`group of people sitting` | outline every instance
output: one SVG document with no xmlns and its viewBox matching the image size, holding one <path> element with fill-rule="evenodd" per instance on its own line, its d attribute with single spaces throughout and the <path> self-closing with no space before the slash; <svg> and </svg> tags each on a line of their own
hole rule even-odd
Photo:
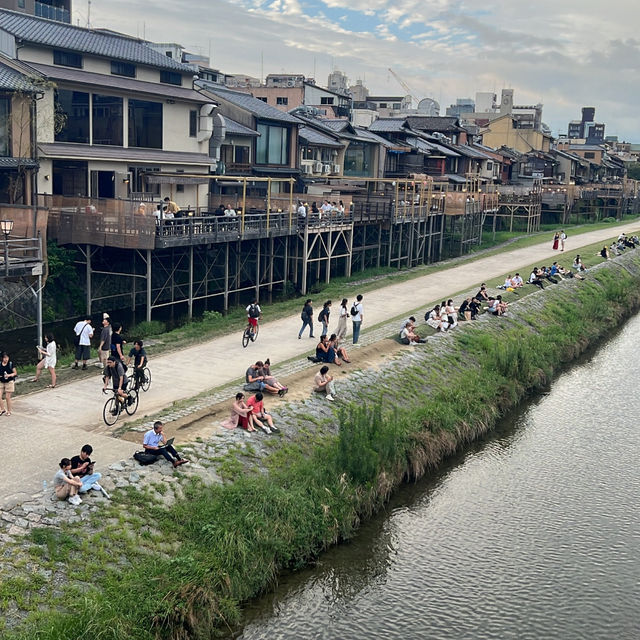
<svg viewBox="0 0 640 640">
<path fill-rule="evenodd" d="M 94 471 L 94 463 L 90 457 L 93 451 L 92 445 L 86 444 L 81 449 L 80 454 L 70 458 L 62 458 L 59 464 L 59 469 L 54 478 L 54 491 L 58 500 L 67 500 L 70 504 L 77 506 L 83 502 L 79 495 L 86 493 L 90 490 L 100 491 L 107 499 L 108 494 L 98 482 L 102 478 L 101 474 Z"/>
<path fill-rule="evenodd" d="M 341 344 L 335 333 L 330 336 L 325 335 L 321 335 L 320 340 L 316 347 L 316 353 L 315 358 L 309 356 L 309 359 L 315 362 L 322 362 L 341 366 L 343 362 L 347 363 L 351 362 L 345 347 Z"/>
<path fill-rule="evenodd" d="M 629 237 L 624 233 L 621 233 L 616 240 L 608 248 L 605 244 L 598 254 L 605 259 L 609 259 L 613 256 L 621 255 L 627 248 L 634 248 L 640 245 L 640 240 L 637 235 Z"/>
<path fill-rule="evenodd" d="M 288 388 L 277 380 L 271 373 L 270 366 L 272 366 L 268 357 L 264 362 L 259 360 L 254 364 L 250 365 L 247 369 L 245 375 L 245 380 L 244 391 L 264 391 L 282 397 L 288 392 Z"/>
</svg>

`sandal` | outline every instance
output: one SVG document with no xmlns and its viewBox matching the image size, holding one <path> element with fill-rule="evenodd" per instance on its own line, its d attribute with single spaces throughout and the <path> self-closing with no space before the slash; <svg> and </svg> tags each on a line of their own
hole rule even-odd
<svg viewBox="0 0 640 640">
<path fill-rule="evenodd" d="M 6 413 L 5 410 L 1 410 L 3 411 L 0 411 L 0 416 L 1 416 Z"/>
<path fill-rule="evenodd" d="M 6 414 L 7 416 L 11 416 L 12 415 L 11 412 L 7 411 Z"/>
<path fill-rule="evenodd" d="M 56 385 L 49 384 L 47 387 L 47 388 L 51 388 L 52 389 L 56 388 Z"/>
</svg>

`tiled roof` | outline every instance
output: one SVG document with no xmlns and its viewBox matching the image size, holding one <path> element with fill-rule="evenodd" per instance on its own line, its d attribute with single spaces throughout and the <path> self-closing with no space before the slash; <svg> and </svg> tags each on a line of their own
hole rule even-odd
<svg viewBox="0 0 640 640">
<path fill-rule="evenodd" d="M 0 62 L 0 88 L 2 89 L 14 91 L 30 91 L 35 90 L 24 75 Z"/>
<path fill-rule="evenodd" d="M 341 132 L 347 129 L 351 126 L 349 121 L 344 119 L 330 119 L 319 119 L 322 125 L 327 128 L 337 132 Z"/>
<path fill-rule="evenodd" d="M 220 99 L 231 103 L 251 113 L 257 117 L 286 123 L 299 124 L 301 121 L 293 116 L 270 105 L 244 92 L 234 91 L 220 85 L 203 80 L 199 80 L 197 84 L 208 93 Z"/>
<path fill-rule="evenodd" d="M 211 160 L 206 154 L 134 148 L 126 148 L 114 146 L 65 143 L 41 143 L 38 145 L 41 156 L 52 158 L 77 158 L 97 160 L 124 161 L 134 161 L 170 164 L 211 165 Z"/>
<path fill-rule="evenodd" d="M 360 127 L 355 127 L 356 134 L 358 140 L 371 142 L 379 144 L 389 148 L 394 146 L 391 142 L 380 136 L 364 128 Z"/>
<path fill-rule="evenodd" d="M 0 10 L 0 28 L 19 39 L 26 42 L 121 60 L 157 67 L 188 72 L 193 72 L 195 68 L 189 65 L 185 65 L 156 51 L 147 45 L 144 41 L 121 34 L 92 30 L 7 10 Z"/>
<path fill-rule="evenodd" d="M 3 157 L 0 157 L 0 168 L 36 168 L 39 166 L 37 160 L 29 158 Z"/>
<path fill-rule="evenodd" d="M 228 117 L 224 116 L 224 118 L 226 133 L 232 135 L 236 135 L 258 137 L 261 135 L 258 132 L 235 121 Z"/>
<path fill-rule="evenodd" d="M 344 145 L 340 143 L 334 138 L 327 135 L 311 127 L 302 125 L 299 129 L 299 137 L 311 144 L 328 147 L 337 148 L 342 148 Z"/>
<path fill-rule="evenodd" d="M 190 88 L 180 87 L 174 85 L 149 82 L 112 75 L 100 74 L 71 68 L 35 63 L 29 65 L 38 72 L 49 78 L 60 81 L 64 81 L 76 84 L 82 84 L 99 87 L 105 87 L 118 90 L 144 94 L 151 94 L 167 98 L 204 103 L 211 102 L 208 98 Z"/>
<path fill-rule="evenodd" d="M 462 130 L 457 117 L 449 116 L 407 116 L 406 120 L 409 126 L 415 130 L 434 132 L 443 132 L 458 131 Z"/>
<path fill-rule="evenodd" d="M 405 127 L 406 122 L 406 118 L 378 118 L 369 126 L 369 130 L 373 132 L 383 132 L 387 133 L 400 132 L 406 132 L 408 127 Z"/>
</svg>

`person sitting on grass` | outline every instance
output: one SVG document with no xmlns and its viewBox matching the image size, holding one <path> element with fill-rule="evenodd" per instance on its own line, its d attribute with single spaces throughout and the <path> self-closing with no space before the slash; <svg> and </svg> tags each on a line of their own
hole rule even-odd
<svg viewBox="0 0 640 640">
<path fill-rule="evenodd" d="M 461 304 L 458 310 L 458 315 L 460 320 L 469 321 L 471 320 L 471 310 L 470 306 L 472 298 L 466 298 Z"/>
<path fill-rule="evenodd" d="M 341 345 L 338 338 L 336 334 L 332 334 L 329 338 L 329 343 L 333 348 L 337 356 L 342 359 L 342 362 L 350 363 L 351 361 L 348 356 L 348 354 L 345 347 Z"/>
<path fill-rule="evenodd" d="M 272 394 L 279 394 L 282 387 L 282 385 L 276 386 L 275 384 L 271 384 L 273 378 L 264 374 L 263 370 L 264 364 L 262 361 L 258 361 L 247 369 L 245 376 L 246 383 L 243 388 L 246 391 L 266 391 Z"/>
<path fill-rule="evenodd" d="M 254 426 L 255 424 L 267 434 L 278 433 L 279 429 L 274 424 L 272 416 L 264 409 L 263 396 L 262 392 L 258 392 L 247 400 L 247 405 L 251 410 L 251 418 Z M 267 422 L 266 426 L 262 421 Z"/>
<path fill-rule="evenodd" d="M 81 494 L 87 492 L 91 489 L 98 491 L 104 491 L 98 482 L 102 477 L 100 473 L 94 471 L 94 462 L 90 459 L 93 449 L 90 444 L 85 444 L 82 448 L 80 454 L 71 458 L 71 475 L 81 480 L 81 486 L 77 492 Z"/>
<path fill-rule="evenodd" d="M 610 254 L 608 249 L 606 245 L 605 244 L 601 250 L 600 249 L 599 255 L 604 259 L 609 260 L 610 258 Z"/>
<path fill-rule="evenodd" d="M 270 368 L 271 365 L 269 357 L 262 363 L 261 372 L 265 377 L 264 380 L 265 383 L 278 389 L 278 394 L 280 397 L 284 396 L 288 392 L 288 388 L 277 380 L 271 373 Z M 261 363 L 259 360 L 256 364 L 257 365 Z"/>
<path fill-rule="evenodd" d="M 56 496 L 59 500 L 66 500 L 72 505 L 77 506 L 82 503 L 81 498 L 77 495 L 79 490 L 82 485 L 82 481 L 78 478 L 74 478 L 71 473 L 71 460 L 68 458 L 63 458 L 59 464 L 60 468 L 54 477 L 54 489 Z"/>
<path fill-rule="evenodd" d="M 419 335 L 415 333 L 415 325 L 410 322 L 404 326 L 400 332 L 399 337 L 401 342 L 406 345 L 414 346 L 418 344 L 424 343 L 427 341 L 419 337 Z"/>
<path fill-rule="evenodd" d="M 453 301 L 454 300 L 450 299 L 443 303 L 444 311 L 448 320 L 450 328 L 454 328 L 458 325 L 457 318 L 457 308 L 453 305 Z"/>
<path fill-rule="evenodd" d="M 483 301 L 487 301 L 489 300 L 489 296 L 487 290 L 486 284 L 482 282 L 480 289 L 477 293 L 475 297 L 475 298 L 481 302 Z"/>
<path fill-rule="evenodd" d="M 325 364 L 314 377 L 314 392 L 322 393 L 326 393 L 326 399 L 330 401 L 334 401 L 335 387 L 332 376 L 328 374 L 329 368 Z"/>
<path fill-rule="evenodd" d="M 490 303 L 486 310 L 494 315 L 499 316 L 504 315 L 507 307 L 507 304 L 502 301 L 502 296 L 498 295 L 497 298 L 490 298 Z"/>
<path fill-rule="evenodd" d="M 342 364 L 340 360 L 336 355 L 336 353 L 333 347 L 330 343 L 328 337 L 324 334 L 321 338 L 316 348 L 316 360 L 320 362 L 326 362 L 330 364 L 335 364 L 340 367 Z"/>
<path fill-rule="evenodd" d="M 146 453 L 157 457 L 162 456 L 176 468 L 181 465 L 189 462 L 189 460 L 181 457 L 171 444 L 168 445 L 165 437 L 163 433 L 163 423 L 160 421 L 156 421 L 152 429 L 146 432 L 143 439 L 143 446 Z"/>
<path fill-rule="evenodd" d="M 572 267 L 574 269 L 580 274 L 586 271 L 586 269 L 579 254 L 578 254 L 574 260 Z"/>
<path fill-rule="evenodd" d="M 519 273 L 516 272 L 512 279 L 511 280 L 512 287 L 516 289 L 522 287 L 524 284 L 523 280 Z"/>
<path fill-rule="evenodd" d="M 249 432 L 253 432 L 257 430 L 253 427 L 252 412 L 252 408 L 249 407 L 244 400 L 244 394 L 240 392 L 236 394 L 235 399 L 232 405 L 230 417 L 221 423 L 222 426 L 227 429 L 234 429 L 239 426 L 243 429 Z"/>
<path fill-rule="evenodd" d="M 544 289 L 543 283 L 538 274 L 539 272 L 538 267 L 533 267 L 532 271 L 528 280 L 528 283 L 537 286 L 542 289 Z"/>
<path fill-rule="evenodd" d="M 425 319 L 427 324 L 437 331 L 443 332 L 447 330 L 449 325 L 448 322 L 442 314 L 440 305 L 436 305 L 432 310 L 425 315 Z"/>
<path fill-rule="evenodd" d="M 469 308 L 471 312 L 471 320 L 476 320 L 478 315 L 481 310 L 481 302 L 476 298 L 472 298 L 472 299 L 469 305 Z"/>
</svg>

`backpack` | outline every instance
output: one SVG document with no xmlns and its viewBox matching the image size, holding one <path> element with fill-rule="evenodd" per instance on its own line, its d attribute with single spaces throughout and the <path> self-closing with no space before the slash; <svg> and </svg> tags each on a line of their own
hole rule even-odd
<svg viewBox="0 0 640 640">
<path fill-rule="evenodd" d="M 144 451 L 138 451 L 133 454 L 133 458 L 138 461 L 142 465 L 149 465 L 155 463 L 159 457 Z"/>
<path fill-rule="evenodd" d="M 261 315 L 258 309 L 258 305 L 252 304 L 249 309 L 249 314 L 248 312 L 249 317 L 253 318 L 257 318 Z"/>
<path fill-rule="evenodd" d="M 354 317 L 358 315 L 358 312 L 356 304 L 357 303 L 353 303 L 351 308 L 350 311 L 351 316 L 355 316 Z"/>
<path fill-rule="evenodd" d="M 317 318 L 318 322 L 322 323 L 326 320 L 326 316 L 328 316 L 328 311 L 327 309 L 323 307 L 323 308 L 319 313 Z"/>
</svg>

